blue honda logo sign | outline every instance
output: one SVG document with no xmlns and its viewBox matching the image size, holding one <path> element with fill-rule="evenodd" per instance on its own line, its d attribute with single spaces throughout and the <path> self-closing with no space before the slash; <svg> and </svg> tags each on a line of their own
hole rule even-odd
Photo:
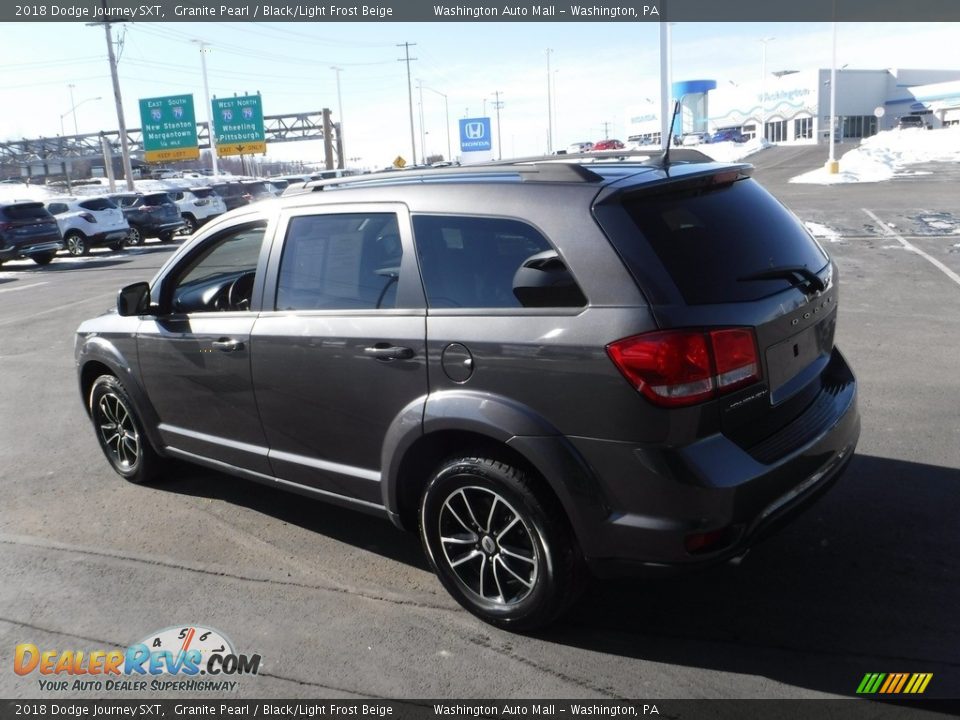
<svg viewBox="0 0 960 720">
<path fill-rule="evenodd" d="M 459 120 L 460 134 L 460 152 L 469 152 L 488 151 L 492 150 L 490 117 L 468 118 Z"/>
</svg>

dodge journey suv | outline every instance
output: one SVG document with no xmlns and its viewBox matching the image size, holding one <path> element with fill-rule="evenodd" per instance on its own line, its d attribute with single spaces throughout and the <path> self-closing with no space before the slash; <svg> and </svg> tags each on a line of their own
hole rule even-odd
<svg viewBox="0 0 960 720">
<path fill-rule="evenodd" d="M 851 459 L 859 434 L 856 381 L 834 340 L 839 297 L 837 267 L 799 221 L 752 178 L 750 165 L 714 163 L 696 151 L 679 149 L 669 158 L 626 155 L 616 160 L 532 161 L 388 173 L 307 183 L 299 193 L 232 211 L 212 221 L 174 254 L 153 279 L 120 290 L 116 311 L 83 323 L 77 333 L 76 357 L 81 395 L 104 455 L 117 473 L 136 483 L 162 479 L 167 459 L 184 460 L 380 516 L 418 534 L 440 581 L 463 607 L 498 627 L 526 630 L 551 622 L 576 599 L 587 575 L 690 568 L 735 558 L 831 485 Z"/>
</svg>

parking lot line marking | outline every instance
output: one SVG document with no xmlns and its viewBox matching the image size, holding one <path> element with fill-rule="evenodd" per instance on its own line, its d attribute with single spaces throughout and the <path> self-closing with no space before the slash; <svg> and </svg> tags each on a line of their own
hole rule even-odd
<svg viewBox="0 0 960 720">
<path fill-rule="evenodd" d="M 24 285 L 18 285 L 14 287 L 0 289 L 0 293 L 19 290 L 40 286 L 48 284 L 45 280 L 44 282 L 41 282 Z"/>
<path fill-rule="evenodd" d="M 90 302 L 95 300 L 100 301 L 104 298 L 111 297 L 115 297 L 116 293 L 106 293 L 61 305 L 29 315 L 0 321 L 0 326 L 8 325 L 29 320 L 51 313 L 56 312 L 74 307 L 79 304 Z"/>
<path fill-rule="evenodd" d="M 882 231 L 888 236 L 897 239 L 906 249 L 919 255 L 928 261 L 943 272 L 949 278 L 960 286 L 960 276 L 940 261 L 910 243 L 900 235 L 892 230 L 872 212 L 865 208 L 861 209 L 876 222 Z"/>
</svg>

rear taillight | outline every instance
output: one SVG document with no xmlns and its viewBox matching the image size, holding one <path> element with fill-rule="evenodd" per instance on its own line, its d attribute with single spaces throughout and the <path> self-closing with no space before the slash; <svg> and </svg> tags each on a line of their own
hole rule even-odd
<svg viewBox="0 0 960 720">
<path fill-rule="evenodd" d="M 678 330 L 652 332 L 623 339 L 610 344 L 606 348 L 611 359 L 624 376 L 646 397 L 656 404 L 669 407 L 692 405 L 754 382 L 760 379 L 760 365 L 754 333 L 750 328 L 730 328 L 706 331 Z"/>
<path fill-rule="evenodd" d="M 90 213 L 85 212 L 80 214 L 80 217 L 89 223 L 97 223 L 96 217 Z"/>
</svg>

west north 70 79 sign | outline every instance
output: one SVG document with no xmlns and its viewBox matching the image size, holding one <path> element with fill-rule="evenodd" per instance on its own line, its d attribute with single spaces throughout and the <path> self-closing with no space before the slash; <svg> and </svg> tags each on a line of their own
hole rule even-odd
<svg viewBox="0 0 960 720">
<path fill-rule="evenodd" d="M 266 152 L 265 135 L 261 96 L 258 94 L 228 98 L 217 98 L 212 101 L 213 119 L 218 157 L 262 153 Z"/>
<path fill-rule="evenodd" d="M 199 152 L 196 125 L 192 94 L 143 99 L 139 100 L 145 162 L 162 162 L 178 160 L 199 159 Z"/>
</svg>

